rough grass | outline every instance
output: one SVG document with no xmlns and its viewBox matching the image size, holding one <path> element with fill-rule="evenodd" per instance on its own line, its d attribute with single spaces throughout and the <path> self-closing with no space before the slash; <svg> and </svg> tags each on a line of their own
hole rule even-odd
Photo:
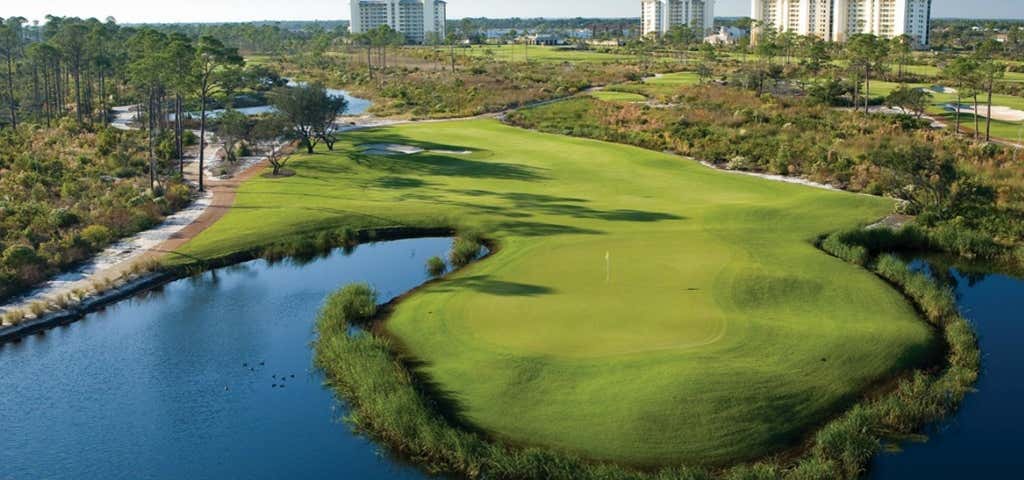
<svg viewBox="0 0 1024 480">
<path fill-rule="evenodd" d="M 351 132 L 333 153 L 298 156 L 292 163 L 297 175 L 284 179 L 255 179 L 241 186 L 235 209 L 180 252 L 193 258 L 210 258 L 325 230 L 395 226 L 477 226 L 503 246 L 490 258 L 428 286 L 401 303 L 385 326 L 437 391 L 455 419 L 509 441 L 634 466 L 685 464 L 719 465 L 755 458 L 798 444 L 817 426 L 850 406 L 866 388 L 923 360 L 936 339 L 903 296 L 869 272 L 821 253 L 813 245 L 820 234 L 871 222 L 892 210 L 889 200 L 820 190 L 717 172 L 679 158 L 630 147 L 519 130 L 491 121 L 459 121 Z M 397 143 L 471 154 L 365 155 L 358 144 Z M 357 367 L 331 364 L 339 378 Z M 374 347 L 391 348 L 387 340 L 370 337 Z M 392 430 L 404 433 L 397 417 Z"/>
</svg>

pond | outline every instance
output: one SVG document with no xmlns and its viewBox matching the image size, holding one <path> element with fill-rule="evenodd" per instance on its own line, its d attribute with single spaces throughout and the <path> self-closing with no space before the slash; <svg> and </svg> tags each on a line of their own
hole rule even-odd
<svg viewBox="0 0 1024 480">
<path fill-rule="evenodd" d="M 348 103 L 344 115 L 349 116 L 357 116 L 365 114 L 372 105 L 372 101 L 353 96 L 345 90 L 327 88 L 326 91 L 328 95 L 335 97 L 344 97 Z M 274 107 L 267 105 L 237 108 L 235 110 L 247 116 L 253 116 L 268 113 L 275 111 Z M 215 118 L 223 114 L 227 110 L 223 109 L 215 109 L 207 112 L 208 118 Z M 200 112 L 189 112 L 184 116 L 195 118 L 200 117 Z M 289 86 L 299 85 L 293 81 L 289 81 Z M 170 114 L 168 119 L 173 120 L 176 115 Z"/>
<path fill-rule="evenodd" d="M 1015 478 L 1024 466 L 1018 441 L 1024 437 L 1024 411 L 1020 407 L 1024 398 L 1024 350 L 1024 315 L 1024 279 L 998 274 L 977 274 L 975 269 L 961 269 L 945 266 L 938 262 L 919 262 L 915 264 L 955 287 L 961 312 L 974 324 L 979 336 L 982 355 L 982 373 L 977 386 L 977 392 L 969 395 L 954 416 L 930 429 L 928 442 L 901 444 L 901 452 L 880 454 L 873 464 L 872 479 L 928 478 L 932 479 Z"/>
<path fill-rule="evenodd" d="M 368 281 L 380 291 L 382 300 L 400 295 L 426 281 L 425 265 L 428 257 L 445 255 L 452 245 L 449 238 L 430 238 L 363 245 L 347 256 L 341 250 L 305 265 L 254 261 L 175 282 L 89 315 L 81 321 L 0 348 L 0 479 L 48 479 L 304 478 L 416 479 L 425 477 L 415 469 L 381 455 L 377 446 L 353 433 L 340 420 L 346 410 L 311 364 L 315 314 L 329 293 L 352 281 Z"/>
</svg>

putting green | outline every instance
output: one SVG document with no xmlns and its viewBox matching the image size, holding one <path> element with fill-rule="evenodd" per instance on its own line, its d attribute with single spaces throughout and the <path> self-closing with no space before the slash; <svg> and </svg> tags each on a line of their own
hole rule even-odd
<svg viewBox="0 0 1024 480">
<path fill-rule="evenodd" d="M 602 101 L 635 103 L 636 102 L 643 102 L 647 100 L 645 96 L 635 93 L 607 90 L 603 90 L 599 91 L 590 92 L 590 95 Z"/>
<path fill-rule="evenodd" d="M 463 224 L 478 225 L 502 242 L 497 254 L 413 295 L 401 304 L 385 326 L 471 424 L 518 444 L 549 446 L 593 458 L 642 465 L 685 463 L 720 464 L 762 456 L 790 446 L 857 399 L 872 384 L 923 360 L 936 341 L 931 331 L 899 293 L 867 272 L 821 253 L 812 244 L 817 235 L 871 221 L 888 213 L 893 205 L 885 199 L 815 189 L 715 171 L 688 160 L 631 147 L 515 129 L 487 119 L 402 126 L 350 133 L 334 154 L 299 155 L 291 162 L 296 175 L 281 179 L 258 178 L 242 185 L 235 209 L 183 249 L 184 254 L 207 258 L 323 228 Z M 411 155 L 366 155 L 357 145 L 382 143 L 416 145 L 427 151 Z"/>
</svg>

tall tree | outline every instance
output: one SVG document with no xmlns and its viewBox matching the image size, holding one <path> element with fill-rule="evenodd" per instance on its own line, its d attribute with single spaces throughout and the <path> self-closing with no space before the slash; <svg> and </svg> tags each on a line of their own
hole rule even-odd
<svg viewBox="0 0 1024 480">
<path fill-rule="evenodd" d="M 996 56 L 1002 49 L 1002 45 L 994 40 L 989 40 L 982 44 L 978 49 L 976 54 L 979 60 L 979 64 L 978 73 L 982 81 L 982 87 L 987 94 L 987 104 L 986 125 L 985 142 L 991 141 L 992 108 L 993 106 L 993 94 L 996 82 L 1005 75 L 1006 65 L 996 60 Z"/>
<path fill-rule="evenodd" d="M 961 108 L 965 89 L 969 83 L 969 78 L 978 68 L 977 63 L 973 59 L 961 56 L 957 56 L 943 66 L 941 73 L 942 77 L 954 85 L 957 97 L 954 114 L 955 118 L 955 131 L 959 136 L 961 128 Z"/>
<path fill-rule="evenodd" d="M 189 93 L 195 90 L 195 51 L 189 39 L 181 34 L 173 34 L 166 49 L 166 56 L 169 62 L 170 76 L 170 87 L 174 95 L 174 119 L 175 151 L 178 161 L 179 174 L 184 175 L 184 151 L 183 138 L 184 130 L 183 121 L 184 111 L 183 106 L 184 100 Z"/>
<path fill-rule="evenodd" d="M 304 146 L 309 154 L 313 154 L 317 144 L 323 140 L 331 150 L 334 144 L 334 125 L 336 118 L 344 112 L 347 107 L 347 103 L 343 97 L 332 97 L 321 84 L 304 84 L 295 87 L 275 89 L 271 97 L 272 104 L 290 127 L 292 136 Z"/>
<path fill-rule="evenodd" d="M 195 52 L 193 71 L 194 79 L 201 105 L 200 115 L 199 156 L 199 188 L 202 192 L 205 187 L 204 180 L 205 154 L 207 119 L 207 109 L 210 98 L 221 89 L 223 78 L 219 73 L 224 69 L 232 66 L 245 64 L 243 60 L 238 54 L 236 49 L 227 47 L 219 40 L 210 36 L 202 36 L 198 40 Z"/>
<path fill-rule="evenodd" d="M 870 90 L 872 73 L 879 70 L 888 54 L 887 42 L 880 40 L 877 36 L 870 34 L 859 34 L 852 37 L 845 48 L 852 68 L 859 70 L 863 73 L 865 85 L 864 100 L 864 110 L 866 114 L 870 112 Z"/>
<path fill-rule="evenodd" d="M 83 120 L 84 108 L 81 83 L 81 74 L 86 62 L 86 36 L 89 28 L 79 19 L 74 19 L 65 19 L 59 26 L 55 40 L 62 53 L 74 83 L 74 95 L 76 111 L 76 118 L 80 124 Z"/>
<path fill-rule="evenodd" d="M 0 50 L 3 54 L 6 65 L 6 85 L 8 105 L 11 125 L 15 129 L 18 123 L 17 108 L 17 100 L 14 87 L 15 65 L 23 52 L 23 26 L 26 21 L 23 17 L 10 17 L 0 23 Z"/>
<path fill-rule="evenodd" d="M 891 40 L 891 50 L 894 60 L 896 60 L 898 65 L 898 81 L 903 82 L 905 66 L 912 60 L 912 54 L 913 38 L 905 34 L 896 37 Z"/>
<path fill-rule="evenodd" d="M 168 63 L 165 50 L 166 36 L 152 29 L 144 29 L 132 38 L 131 47 L 133 59 L 129 67 L 131 81 L 148 100 L 144 108 L 147 114 L 147 127 L 149 151 L 150 177 L 151 190 L 156 191 L 157 171 L 155 148 L 156 133 L 160 125 L 160 109 L 158 105 L 168 74 L 166 68 Z"/>
</svg>

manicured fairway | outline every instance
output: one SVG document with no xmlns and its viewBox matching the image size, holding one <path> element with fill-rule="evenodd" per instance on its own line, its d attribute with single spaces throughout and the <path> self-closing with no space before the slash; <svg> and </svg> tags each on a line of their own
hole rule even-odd
<svg viewBox="0 0 1024 480">
<path fill-rule="evenodd" d="M 873 221 L 892 210 L 890 200 L 826 191 L 714 171 L 687 160 L 631 147 L 514 129 L 488 119 L 402 126 L 350 133 L 335 153 L 298 156 L 290 166 L 297 174 L 284 180 L 259 178 L 242 185 L 236 205 L 224 219 L 184 248 L 183 253 L 206 258 L 324 228 L 400 225 L 476 224 L 501 242 L 498 254 L 416 294 L 402 304 L 386 326 L 471 424 L 518 444 L 547 446 L 636 465 L 679 463 L 719 464 L 761 456 L 792 444 L 857 398 L 869 385 L 922 360 L 935 336 L 899 293 L 867 272 L 821 253 L 811 244 L 818 234 Z M 417 145 L 429 151 L 412 155 L 370 156 L 354 145 L 382 143 Z"/>
<path fill-rule="evenodd" d="M 630 83 L 613 86 L 615 90 L 634 93 L 648 97 L 654 98 L 670 96 L 679 93 L 680 87 L 692 85 L 697 85 L 700 81 L 698 74 L 694 72 L 675 72 L 645 78 L 642 83 Z"/>
<path fill-rule="evenodd" d="M 675 73 L 670 73 L 644 79 L 644 82 L 651 85 L 667 86 L 694 85 L 699 83 L 699 77 L 697 73 L 693 72 L 677 72 Z"/>
<path fill-rule="evenodd" d="M 590 95 L 600 100 L 612 102 L 642 102 L 648 99 L 644 96 L 636 93 L 622 92 L 609 90 L 594 91 Z"/>
</svg>

